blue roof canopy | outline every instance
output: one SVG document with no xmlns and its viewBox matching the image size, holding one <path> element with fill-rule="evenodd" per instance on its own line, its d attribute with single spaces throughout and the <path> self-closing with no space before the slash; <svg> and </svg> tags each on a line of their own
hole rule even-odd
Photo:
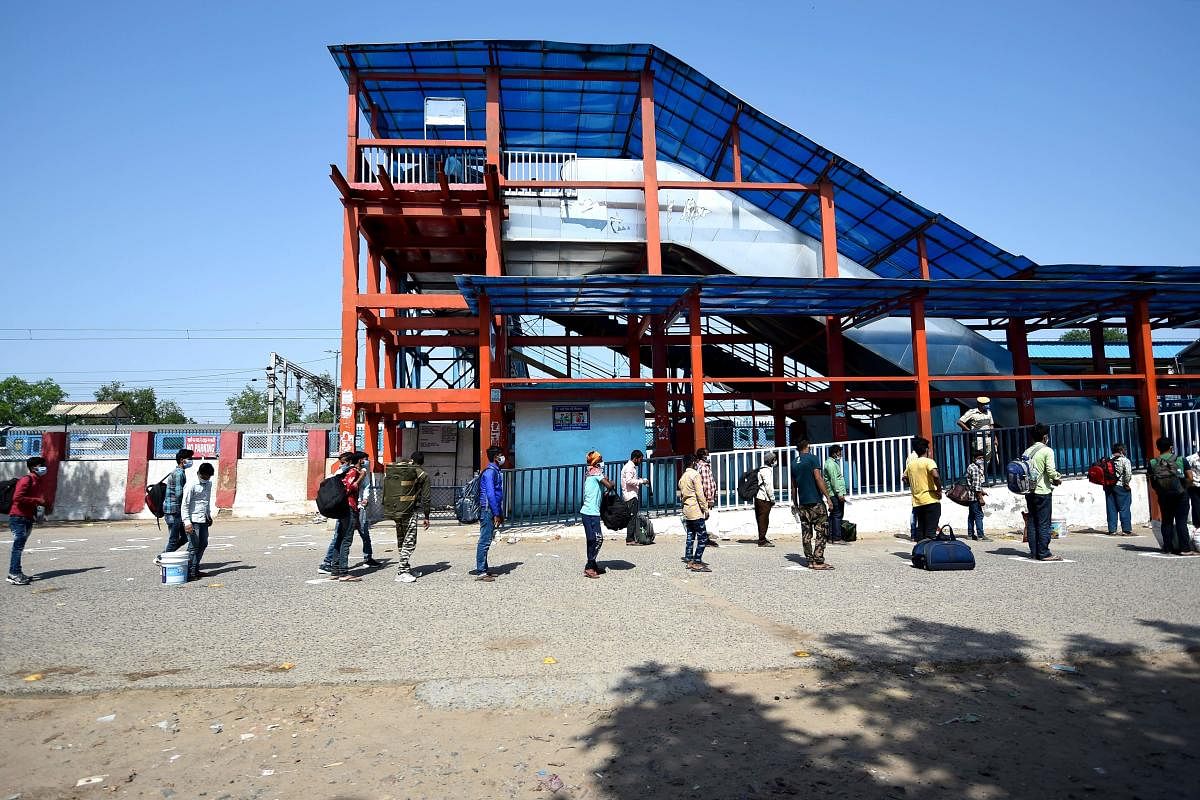
<svg viewBox="0 0 1200 800">
<path fill-rule="evenodd" d="M 467 98 L 467 138 L 482 139 L 485 135 L 484 85 L 479 82 L 399 82 L 382 79 L 387 72 L 482 75 L 489 65 L 510 71 L 638 72 L 648 67 L 654 74 L 657 157 L 678 163 L 714 180 L 733 179 L 729 129 L 736 116 L 739 125 L 744 181 L 812 183 L 825 175 L 835 187 L 839 252 L 885 277 L 919 277 L 915 233 L 924 231 L 932 278 L 1002 278 L 1034 265 L 1029 259 L 1008 252 L 903 196 L 859 167 L 742 101 L 668 52 L 649 44 L 579 44 L 545 41 L 477 40 L 380 44 L 336 45 L 329 48 L 344 77 L 356 72 L 361 82 L 360 102 L 376 119 L 376 135 L 383 138 L 422 138 L 424 97 L 450 96 Z M 516 78 L 501 83 L 502 144 L 506 148 L 576 152 L 580 157 L 641 158 L 638 83 L 629 80 L 535 80 Z M 817 200 L 806 193 L 739 192 L 747 199 L 809 235 L 821 237 Z"/>
<path fill-rule="evenodd" d="M 1065 325 L 1102 312 L 1125 313 L 1136 297 L 1148 296 L 1152 316 L 1167 319 L 1176 327 L 1200 319 L 1200 283 L 1164 284 L 1101 281 L 965 280 L 935 280 L 856 278 L 778 278 L 725 275 L 704 276 L 592 275 L 569 277 L 517 277 L 462 275 L 455 278 L 473 313 L 478 313 L 480 295 L 486 292 L 492 314 L 561 315 L 655 315 L 677 310 L 690 291 L 699 292 L 701 314 L 723 316 L 841 316 L 859 323 L 881 316 L 910 316 L 909 300 L 921 294 L 929 317 L 968 319 L 1019 319 L 1041 321 L 1046 326 Z"/>
</svg>

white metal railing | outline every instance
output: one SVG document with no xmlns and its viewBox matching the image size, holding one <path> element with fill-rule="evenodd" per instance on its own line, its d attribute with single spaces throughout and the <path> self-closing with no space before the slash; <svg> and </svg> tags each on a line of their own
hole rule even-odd
<svg viewBox="0 0 1200 800">
<path fill-rule="evenodd" d="M 902 480 L 905 462 L 911 449 L 912 436 L 901 436 L 839 442 L 843 448 L 842 470 L 846 480 L 848 498 L 855 498 L 901 494 L 907 491 Z M 777 463 L 771 470 L 776 502 L 789 503 L 791 496 L 791 465 L 797 453 L 795 446 L 751 450 L 740 450 L 710 453 L 710 462 L 717 487 L 717 509 L 747 505 L 737 496 L 737 483 L 741 474 L 764 465 L 767 452 L 777 454 Z M 823 464 L 833 443 L 811 444 L 810 451 Z"/>
<path fill-rule="evenodd" d="M 439 168 L 446 174 L 449 183 L 464 184 L 482 184 L 487 153 L 483 148 L 469 147 L 448 143 L 444 146 L 428 147 L 394 146 L 360 146 L 360 180 L 364 182 L 375 182 L 379 171 L 385 171 L 393 185 L 437 184 Z"/>
<path fill-rule="evenodd" d="M 42 429 L 34 428 L 11 428 L 0 434 L 0 461 L 23 461 L 32 456 L 41 456 L 42 436 Z"/>
<path fill-rule="evenodd" d="M 554 181 L 573 180 L 578 177 L 578 161 L 575 153 L 510 150 L 502 153 L 502 169 L 505 179 L 519 181 Z M 542 189 L 523 188 L 506 190 L 506 194 L 532 196 L 573 197 L 577 196 L 577 191 L 573 189 Z"/>
<path fill-rule="evenodd" d="M 1172 439 L 1175 447 L 1175 452 L 1184 455 L 1190 455 L 1200 449 L 1200 410 L 1185 410 L 1179 411 L 1164 412 L 1160 414 L 1160 424 L 1162 435 Z"/>
<path fill-rule="evenodd" d="M 308 435 L 306 431 L 278 433 L 264 432 L 245 432 L 242 437 L 242 458 L 302 458 L 307 457 L 308 445 Z"/>
</svg>

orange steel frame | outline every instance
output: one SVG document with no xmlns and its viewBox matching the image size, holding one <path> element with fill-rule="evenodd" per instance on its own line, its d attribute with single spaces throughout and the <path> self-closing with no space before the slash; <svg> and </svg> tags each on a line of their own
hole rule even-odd
<svg viewBox="0 0 1200 800">
<path fill-rule="evenodd" d="M 365 449 L 374 459 L 393 460 L 398 457 L 397 421 L 466 420 L 478 422 L 481 464 L 491 444 L 508 450 L 508 426 L 503 401 L 513 399 L 511 386 L 538 386 L 540 399 L 579 399 L 568 386 L 579 378 L 507 378 L 508 347 L 523 345 L 624 347 L 629 360 L 629 377 L 586 380 L 590 384 L 624 384 L 610 388 L 588 388 L 588 396 L 653 402 L 655 452 L 672 451 L 669 397 L 690 394 L 692 447 L 705 447 L 705 384 L 724 383 L 729 392 L 712 397 L 751 399 L 771 405 L 777 446 L 786 440 L 786 400 L 804 399 L 828 403 L 836 439 L 847 438 L 847 397 L 870 399 L 912 397 L 919 436 L 932 437 L 932 401 L 963 396 L 961 392 L 931 389 L 931 382 L 1013 382 L 1015 389 L 990 391 L 992 396 L 1017 398 L 1021 424 L 1034 422 L 1033 398 L 1128 393 L 1115 390 L 1034 390 L 1035 380 L 1134 383 L 1148 452 L 1160 431 L 1147 299 L 1135 299 L 1127 321 L 1133 364 L 1132 373 L 1107 374 L 1100 335 L 1093 333 L 1095 373 L 1075 375 L 1032 375 L 1024 319 L 1009 320 L 1006 332 L 1015 375 L 929 375 L 923 293 L 910 297 L 913 376 L 847 376 L 845 367 L 843 321 L 837 317 L 826 318 L 827 374 L 821 377 L 784 375 L 784 351 L 772 352 L 771 376 L 725 377 L 704 374 L 703 345 L 750 340 L 736 335 L 703 335 L 700 322 L 701 297 L 692 292 L 677 309 L 688 317 L 688 334 L 666 334 L 671 315 L 629 319 L 625 337 L 508 336 L 504 318 L 493 315 L 486 295 L 481 296 L 477 316 L 461 316 L 469 308 L 460 294 L 400 293 L 399 273 L 414 261 L 387 262 L 383 254 L 390 248 L 459 251 L 464 261 L 450 263 L 447 270 L 503 275 L 502 226 L 505 188 L 597 188 L 641 190 L 647 198 L 645 272 L 662 275 L 660 219 L 654 199 L 662 189 L 794 191 L 818 197 L 822 243 L 822 275 L 838 276 L 834 187 L 824 176 L 815 184 L 744 181 L 737 116 L 725 136 L 733 161 L 733 181 L 660 181 L 657 174 L 653 77 L 651 71 L 604 73 L 603 79 L 638 82 L 643 144 L 642 181 L 508 181 L 500 172 L 501 144 L 500 86 L 503 79 L 545 80 L 571 78 L 573 72 L 488 69 L 485 74 L 352 73 L 348 82 L 346 174 L 333 167 L 331 176 L 343 199 L 342 393 L 339 420 L 340 449 L 353 449 L 357 416 L 362 412 L 366 425 Z M 445 140 L 360 139 L 359 85 L 366 76 L 373 80 L 483 83 L 486 89 L 485 140 L 453 143 L 486 150 L 484 185 L 449 184 L 441 174 L 439 184 L 395 187 L 386 174 L 359 175 L 360 146 L 445 147 Z M 471 347 L 477 354 L 475 389 L 425 389 L 399 386 L 397 364 L 400 348 Z M 407 232 L 397 241 L 370 233 L 368 223 L 406 224 L 435 219 L 455 221 L 458 236 L 424 237 Z M 668 377 L 667 346 L 689 345 L 688 377 Z M 921 279 L 931 277 L 923 230 L 914 233 Z M 358 386 L 359 323 L 365 328 L 364 385 Z M 651 377 L 642 376 L 642 348 L 649 335 Z M 738 383 L 779 386 L 771 391 L 737 392 Z M 365 291 L 360 291 L 362 243 L 367 244 Z M 825 382 L 829 388 L 810 392 L 787 388 Z M 436 263 L 425 256 L 418 271 L 436 271 Z M 375 452 L 379 424 L 383 426 L 383 453 Z M 1200 376 L 1176 375 L 1171 380 L 1197 380 Z"/>
</svg>

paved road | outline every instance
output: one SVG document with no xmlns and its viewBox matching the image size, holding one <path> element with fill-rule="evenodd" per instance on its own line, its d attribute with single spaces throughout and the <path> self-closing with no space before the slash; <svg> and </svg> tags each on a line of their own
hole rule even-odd
<svg viewBox="0 0 1200 800">
<path fill-rule="evenodd" d="M 39 527 L 26 553 L 26 572 L 38 578 L 31 587 L 0 586 L 0 628 L 6 645 L 0 653 L 0 691 L 81 691 L 125 687 L 221 686 L 367 682 L 418 683 L 418 695 L 431 704 L 460 706 L 551 705 L 604 698 L 627 668 L 651 662 L 719 671 L 749 671 L 797 667 L 813 657 L 875 662 L 1066 658 L 1080 652 L 1200 645 L 1200 559 L 1154 558 L 1152 537 L 1121 539 L 1076 534 L 1054 547 L 1069 563 L 1030 563 L 1018 541 L 977 544 L 978 570 L 964 573 L 924 573 L 908 566 L 906 541 L 876 538 L 828 551 L 836 571 L 818 573 L 799 567 L 800 542 L 780 538 L 775 549 L 727 545 L 709 553 L 713 574 L 688 576 L 681 567 L 681 539 L 662 537 L 653 547 L 629 547 L 611 538 L 601 554 L 610 571 L 600 580 L 583 579 L 581 540 L 496 542 L 491 563 L 508 573 L 490 585 L 468 578 L 475 543 L 467 528 L 442 524 L 422 534 L 414 563 L 425 573 L 414 585 L 396 584 L 391 567 L 370 573 L 358 584 L 330 583 L 315 572 L 329 535 L 321 526 L 272 520 L 219 520 L 206 561 L 213 578 L 185 586 L 161 586 L 152 559 L 164 537 L 149 523 Z M 377 558 L 394 559 L 395 540 L 382 525 L 376 532 Z M 22 680 L 33 672 L 46 676 L 35 683 Z"/>
</svg>

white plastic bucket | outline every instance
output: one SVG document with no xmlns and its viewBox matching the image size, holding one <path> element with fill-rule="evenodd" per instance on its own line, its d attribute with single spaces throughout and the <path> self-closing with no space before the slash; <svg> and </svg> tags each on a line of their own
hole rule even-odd
<svg viewBox="0 0 1200 800">
<path fill-rule="evenodd" d="M 185 548 L 174 552 L 162 553 L 160 557 L 161 567 L 161 583 L 167 585 L 182 584 L 186 583 L 189 563 L 189 553 Z"/>
</svg>

